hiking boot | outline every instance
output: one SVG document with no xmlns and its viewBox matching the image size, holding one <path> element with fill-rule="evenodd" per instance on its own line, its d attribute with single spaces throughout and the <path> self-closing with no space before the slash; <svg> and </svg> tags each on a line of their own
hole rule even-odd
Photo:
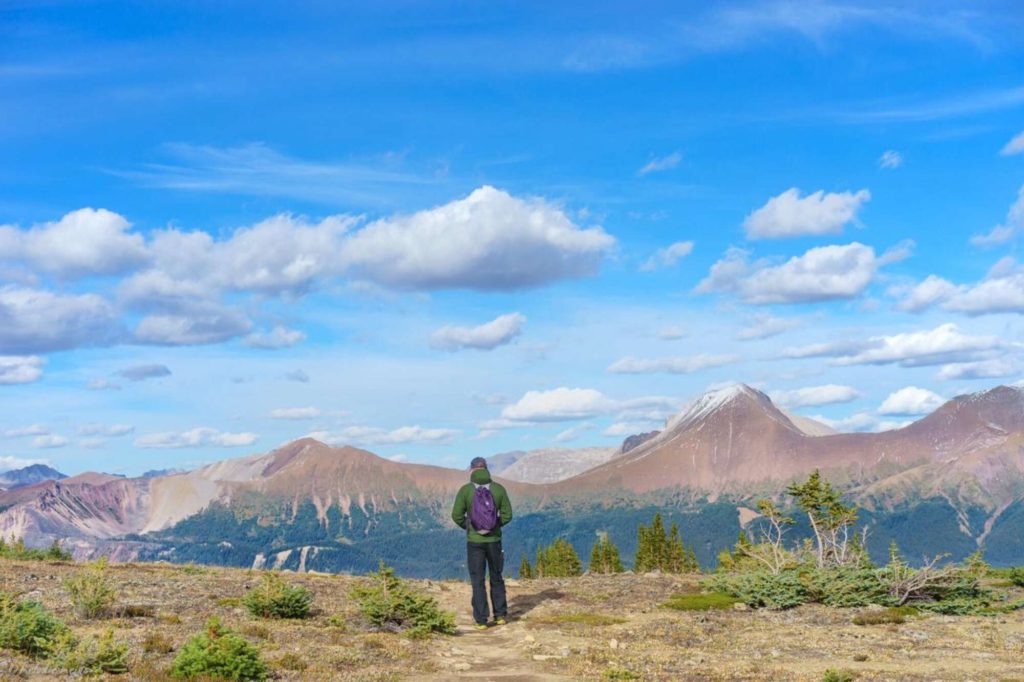
<svg viewBox="0 0 1024 682">
<path fill-rule="evenodd" d="M 503 617 L 500 617 L 495 619 L 495 625 L 498 626 L 502 626 L 507 624 L 507 620 Z"/>
<path fill-rule="evenodd" d="M 474 624 L 474 629 L 480 631 L 482 631 L 488 629 L 488 624 L 483 624 L 478 623 Z"/>
</svg>

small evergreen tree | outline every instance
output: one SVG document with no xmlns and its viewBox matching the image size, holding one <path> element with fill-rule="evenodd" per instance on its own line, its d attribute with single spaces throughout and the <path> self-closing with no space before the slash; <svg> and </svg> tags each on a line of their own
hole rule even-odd
<svg viewBox="0 0 1024 682">
<path fill-rule="evenodd" d="M 589 567 L 590 572 L 606 574 L 615 573 L 620 573 L 624 570 L 621 562 L 618 549 L 610 540 L 607 533 L 601 533 L 598 539 L 595 543 L 592 549 Z"/>
<path fill-rule="evenodd" d="M 521 561 L 519 572 L 519 577 L 522 579 L 531 579 L 534 577 L 533 570 L 526 555 L 523 555 Z"/>
<path fill-rule="evenodd" d="M 656 513 L 649 528 L 642 525 L 638 527 L 638 546 L 634 568 L 635 572 L 659 571 L 669 573 L 681 573 L 699 570 L 694 550 L 686 548 L 682 541 L 677 524 L 673 523 L 668 533 L 665 532 L 663 520 L 660 513 Z"/>
<path fill-rule="evenodd" d="M 549 546 L 537 550 L 536 577 L 571 577 L 580 575 L 582 571 L 582 564 L 573 546 L 563 538 L 558 538 Z"/>
</svg>

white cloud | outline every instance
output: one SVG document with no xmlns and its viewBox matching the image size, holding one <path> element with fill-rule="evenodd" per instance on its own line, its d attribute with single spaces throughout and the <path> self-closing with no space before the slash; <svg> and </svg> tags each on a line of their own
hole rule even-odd
<svg viewBox="0 0 1024 682">
<path fill-rule="evenodd" d="M 121 437 L 131 434 L 135 430 L 133 426 L 121 424 L 110 425 L 94 424 L 86 424 L 78 427 L 78 434 L 83 436 Z"/>
<path fill-rule="evenodd" d="M 322 431 L 311 433 L 310 437 L 332 445 L 344 444 L 385 445 L 417 443 L 422 443 L 440 445 L 446 444 L 461 433 L 457 430 L 442 428 L 424 428 L 417 425 L 400 427 L 392 430 L 388 430 L 377 427 L 363 426 L 354 426 L 343 429 L 337 433 Z"/>
<path fill-rule="evenodd" d="M 145 364 L 125 368 L 118 371 L 117 375 L 134 382 L 142 381 L 155 378 L 170 376 L 172 372 L 166 365 L 160 364 Z"/>
<path fill-rule="evenodd" d="M 142 435 L 133 442 L 136 447 L 150 449 L 213 447 L 240 447 L 252 445 L 258 440 L 258 435 L 251 433 L 235 433 L 223 432 L 213 428 L 202 427 L 183 432 L 164 432 Z"/>
<path fill-rule="evenodd" d="M 1024 131 L 1022 131 L 1009 140 L 1001 150 L 1000 153 L 1005 156 L 1020 154 L 1024 153 Z"/>
<path fill-rule="evenodd" d="M 588 423 L 582 424 L 568 428 L 558 433 L 554 438 L 555 441 L 559 443 L 569 442 L 576 439 L 581 435 L 586 432 L 593 430 L 594 426 Z"/>
<path fill-rule="evenodd" d="M 737 334 L 737 340 L 758 340 L 772 337 L 794 328 L 801 326 L 803 322 L 797 319 L 776 317 L 766 313 L 760 313 L 755 315 L 748 325 Z"/>
<path fill-rule="evenodd" d="M 1024 367 L 1019 360 L 1004 357 L 971 362 L 947 364 L 941 367 L 936 377 L 943 380 L 961 380 L 1002 378 L 1017 375 L 1024 371 Z"/>
<path fill-rule="evenodd" d="M 694 241 L 680 241 L 672 244 L 667 247 L 660 249 L 647 260 L 641 267 L 641 271 L 652 271 L 662 267 L 668 268 L 675 267 L 679 261 L 692 253 L 694 246 Z"/>
<path fill-rule="evenodd" d="M 657 338 L 661 340 L 669 341 L 681 339 L 687 336 L 686 330 L 677 326 L 667 326 L 660 329 L 657 334 Z"/>
<path fill-rule="evenodd" d="M 833 363 L 839 365 L 850 365 L 871 364 L 875 365 L 896 364 L 905 367 L 924 366 L 989 359 L 988 355 L 1004 346 L 1003 340 L 993 336 L 974 336 L 963 333 L 957 325 L 948 323 L 932 329 L 886 336 L 872 337 L 869 341 L 870 347 L 857 353 L 838 357 Z"/>
<path fill-rule="evenodd" d="M 37 423 L 26 426 L 5 430 L 2 435 L 6 438 L 17 438 L 33 436 L 46 435 L 50 433 L 49 428 L 42 424 Z"/>
<path fill-rule="evenodd" d="M 518 422 L 522 421 L 535 422 L 573 420 L 587 418 L 612 411 L 618 404 L 597 390 L 561 387 L 544 391 L 528 391 L 516 403 L 506 406 L 501 413 L 503 419 Z"/>
<path fill-rule="evenodd" d="M 747 237 L 751 239 L 773 239 L 812 235 L 818 236 L 841 233 L 845 225 L 854 221 L 861 206 L 870 199 L 870 192 L 865 189 L 856 192 L 826 193 L 822 189 L 801 199 L 798 188 L 792 188 L 772 198 L 762 207 L 749 214 L 743 223 Z"/>
<path fill-rule="evenodd" d="M 616 240 L 598 227 L 582 229 L 575 225 L 562 209 L 539 198 L 521 199 L 485 185 L 463 199 L 418 213 L 374 221 L 348 238 L 341 254 L 342 265 L 352 276 L 393 288 L 423 290 L 461 288 L 484 290 L 505 290 L 536 286 L 562 279 L 578 277 L 595 273 L 605 253 L 614 246 Z"/>
<path fill-rule="evenodd" d="M 908 386 L 889 395 L 883 402 L 878 410 L 879 414 L 886 415 L 921 415 L 930 413 L 942 406 L 946 401 L 943 397 L 929 390 L 913 386 Z"/>
<path fill-rule="evenodd" d="M 955 284 L 935 275 L 931 275 L 912 288 L 906 296 L 897 306 L 900 310 L 911 312 L 920 312 L 937 303 L 947 300 L 955 294 L 959 289 Z"/>
<path fill-rule="evenodd" d="M 896 169 L 903 165 L 903 157 L 898 151 L 892 150 L 887 150 L 882 154 L 878 160 L 879 167 L 886 169 Z"/>
<path fill-rule="evenodd" d="M 987 248 L 1002 245 L 1014 239 L 1024 231 L 1024 184 L 1019 188 L 1017 198 L 1011 206 L 1003 223 L 992 228 L 988 233 L 974 236 L 970 239 L 971 244 L 983 248 Z"/>
<path fill-rule="evenodd" d="M 42 369 L 46 360 L 38 356 L 0 356 L 0 385 L 26 384 L 38 381 L 43 375 Z"/>
<path fill-rule="evenodd" d="M 0 226 L 0 260 L 25 262 L 33 268 L 62 278 L 73 278 L 91 275 L 112 275 L 127 272 L 143 264 L 148 257 L 141 235 L 128 233 L 131 224 L 120 215 L 104 209 L 83 208 L 67 214 L 58 221 L 41 224 L 24 231 L 10 226 Z"/>
<path fill-rule="evenodd" d="M 299 420 L 314 419 L 323 416 L 323 411 L 315 407 L 300 407 L 298 408 L 281 408 L 273 409 L 270 413 L 271 419 L 288 420 Z"/>
<path fill-rule="evenodd" d="M 612 373 L 638 374 L 657 373 L 688 374 L 710 368 L 722 366 L 740 361 L 740 356 L 729 355 L 699 354 L 692 356 L 675 356 L 656 358 L 637 358 L 630 356 L 619 359 L 606 369 Z"/>
<path fill-rule="evenodd" d="M 34 437 L 31 442 L 32 447 L 39 449 L 47 449 L 60 448 L 66 446 L 69 441 L 67 438 L 56 434 L 47 434 Z"/>
<path fill-rule="evenodd" d="M 121 390 L 121 386 L 118 384 L 110 381 L 107 379 L 99 378 L 90 381 L 87 385 L 87 388 L 91 390 Z"/>
<path fill-rule="evenodd" d="M 134 340 L 138 343 L 169 346 L 196 345 L 219 343 L 247 333 L 251 327 L 250 321 L 238 312 L 227 309 L 213 309 L 194 315 L 153 315 L 144 317 L 138 324 L 133 333 Z"/>
<path fill-rule="evenodd" d="M 774 266 L 763 260 L 752 263 L 748 260 L 748 252 L 734 248 L 729 250 L 722 259 L 713 265 L 708 275 L 696 288 L 697 293 L 723 292 L 735 294 L 750 303 L 762 304 L 818 302 L 853 298 L 859 295 L 873 282 L 880 267 L 907 257 L 911 248 L 909 243 L 891 249 L 879 257 L 872 248 L 856 242 L 850 244 L 812 248 L 802 255 L 793 257 L 783 264 Z"/>
<path fill-rule="evenodd" d="M 771 396 L 775 402 L 785 407 L 794 408 L 808 407 L 850 402 L 860 397 L 860 392 L 849 386 L 829 384 L 819 386 L 807 387 L 798 389 L 774 392 Z"/>
<path fill-rule="evenodd" d="M 0 352 L 17 353 L 38 353 L 65 350 L 77 347 L 105 345 L 115 340 L 118 334 L 114 309 L 104 300 L 95 294 L 56 294 L 48 291 L 8 286 L 0 289 Z"/>
<path fill-rule="evenodd" d="M 490 350 L 510 342 L 521 334 L 522 328 L 526 321 L 526 317 L 519 313 L 510 313 L 498 317 L 491 321 L 475 327 L 445 326 L 435 331 L 431 337 L 431 346 L 435 348 L 450 351 L 465 349 Z"/>
<path fill-rule="evenodd" d="M 290 371 L 284 375 L 285 380 L 301 383 L 307 383 L 311 380 L 309 376 L 303 369 L 299 369 Z"/>
<path fill-rule="evenodd" d="M 602 431 L 602 435 L 609 437 L 626 437 L 653 430 L 651 422 L 615 422 Z"/>
<path fill-rule="evenodd" d="M 820 422 L 839 432 L 864 432 L 873 431 L 877 429 L 879 421 L 876 417 L 864 412 L 860 412 L 845 418 L 834 419 L 819 415 L 817 415 L 811 418 Z"/>
<path fill-rule="evenodd" d="M 258 332 L 250 334 L 243 339 L 243 344 L 249 347 L 263 349 L 277 349 L 291 347 L 305 340 L 308 336 L 302 331 L 289 329 L 281 325 L 276 325 L 268 332 Z"/>
<path fill-rule="evenodd" d="M 661 172 L 675 168 L 679 165 L 682 160 L 682 154 L 677 151 L 666 156 L 653 158 L 636 172 L 640 176 L 644 176 L 651 173 Z"/>
<path fill-rule="evenodd" d="M 783 357 L 791 359 L 801 359 L 823 357 L 837 357 L 855 354 L 863 350 L 877 345 L 877 343 L 858 340 L 846 340 L 842 341 L 818 343 L 786 348 L 782 353 Z"/>
</svg>

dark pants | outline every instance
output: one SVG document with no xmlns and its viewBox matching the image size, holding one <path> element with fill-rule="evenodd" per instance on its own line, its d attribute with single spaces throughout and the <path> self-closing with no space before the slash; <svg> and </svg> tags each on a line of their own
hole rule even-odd
<svg viewBox="0 0 1024 682">
<path fill-rule="evenodd" d="M 495 618 L 507 618 L 506 590 L 502 575 L 504 560 L 501 541 L 488 543 L 467 542 L 467 562 L 472 588 L 472 600 L 473 616 L 476 623 L 485 625 L 488 621 L 488 609 L 487 592 L 485 586 L 485 568 L 490 577 L 490 596 Z"/>
</svg>

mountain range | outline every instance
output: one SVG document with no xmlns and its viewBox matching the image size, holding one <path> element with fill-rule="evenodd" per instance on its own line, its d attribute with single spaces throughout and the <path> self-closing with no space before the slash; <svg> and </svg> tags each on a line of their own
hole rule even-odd
<svg viewBox="0 0 1024 682">
<path fill-rule="evenodd" d="M 607 532 L 628 558 L 635 549 L 636 528 L 658 510 L 677 524 L 705 566 L 755 518 L 754 502 L 765 495 L 785 502 L 784 486 L 818 468 L 861 507 L 861 522 L 869 528 L 869 551 L 881 559 L 892 539 L 911 557 L 945 553 L 960 558 L 982 547 L 993 564 L 1024 563 L 1024 391 L 1006 386 L 954 398 L 933 413 L 901 429 L 878 433 L 835 433 L 822 424 L 782 411 L 767 395 L 742 384 L 704 393 L 671 419 L 661 431 L 627 439 L 622 448 L 552 449 L 492 457 L 492 470 L 507 486 L 518 514 L 505 539 L 506 554 L 514 560 L 559 536 L 569 538 L 584 555 L 599 532 Z M 354 447 L 331 447 L 306 437 L 268 453 L 219 462 L 190 472 L 132 478 L 95 474 L 45 480 L 0 493 L 0 535 L 24 537 L 30 545 L 45 545 L 57 538 L 82 557 L 105 553 L 115 559 L 188 561 L 301 570 L 364 571 L 383 559 L 406 574 L 440 577 L 462 573 L 462 535 L 447 519 L 452 497 L 468 476 L 464 470 L 394 462 Z"/>
<path fill-rule="evenodd" d="M 11 490 L 47 480 L 58 480 L 67 478 L 66 475 L 44 464 L 33 464 L 25 467 L 0 473 L 0 491 Z"/>
</svg>

